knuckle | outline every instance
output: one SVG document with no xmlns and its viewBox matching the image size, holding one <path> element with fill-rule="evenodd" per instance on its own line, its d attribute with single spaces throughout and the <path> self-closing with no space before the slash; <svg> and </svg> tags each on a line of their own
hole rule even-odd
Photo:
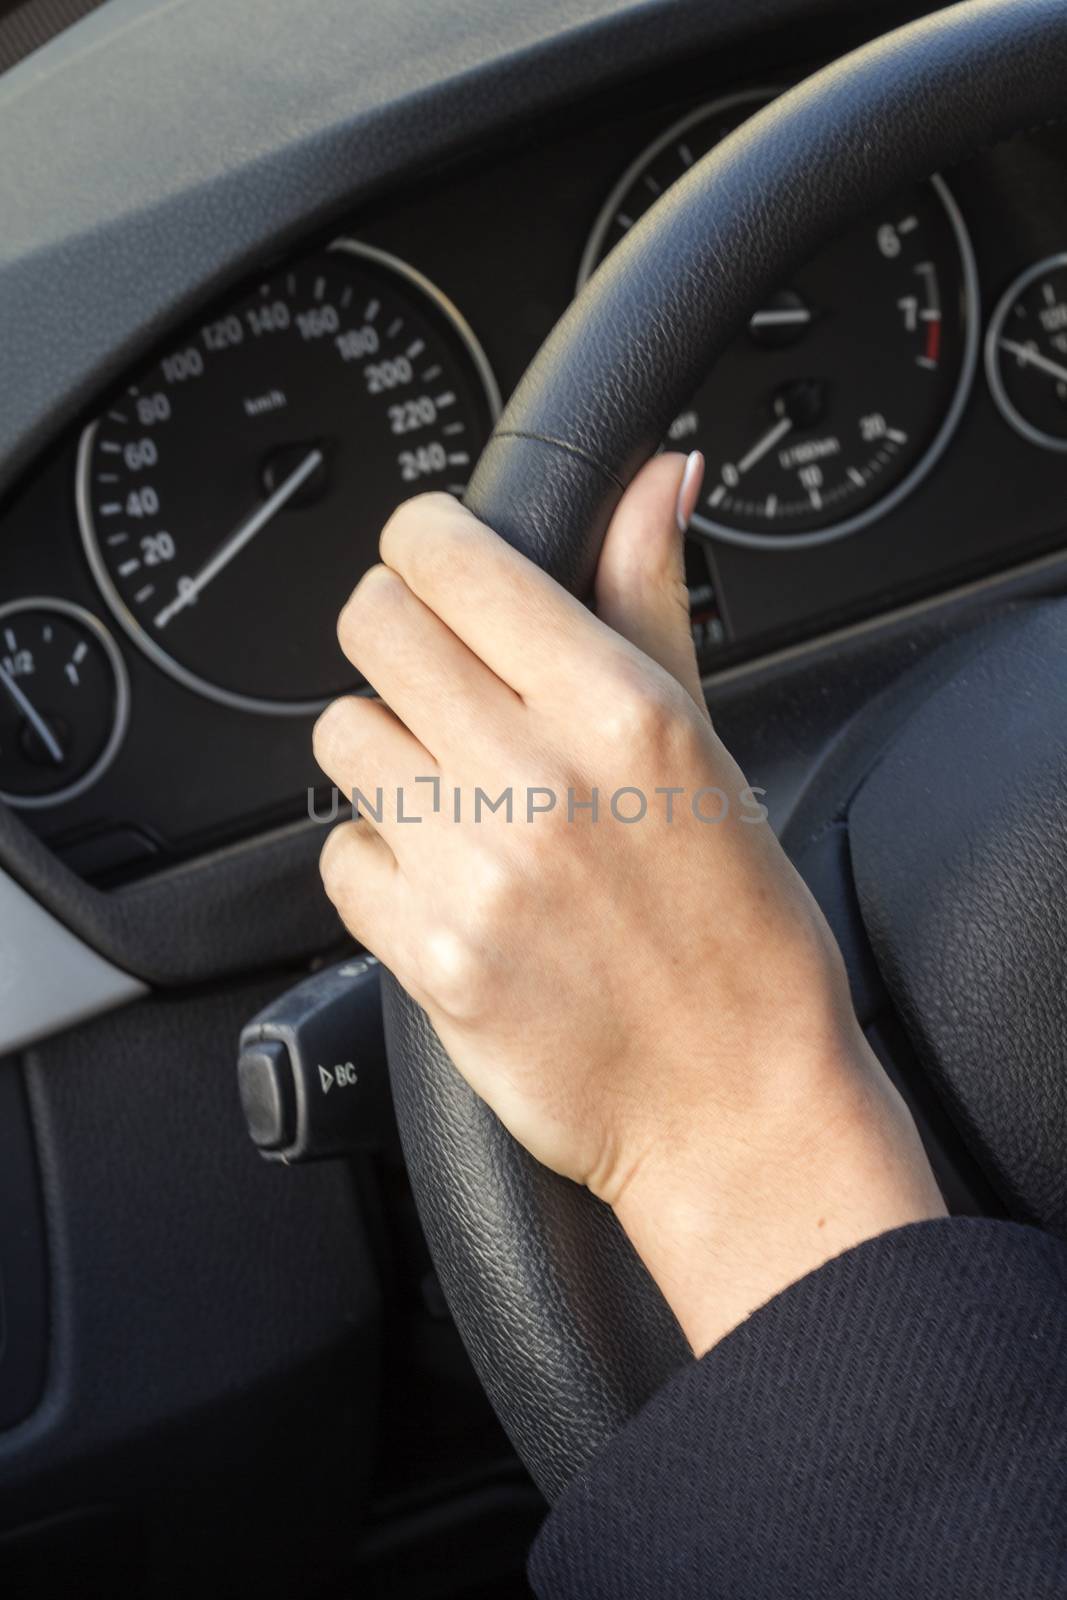
<svg viewBox="0 0 1067 1600">
<path fill-rule="evenodd" d="M 356 710 L 361 703 L 354 695 L 335 700 L 321 713 L 314 726 L 312 736 L 312 746 L 315 760 L 323 770 L 328 771 L 338 755 L 349 750 L 356 736 Z"/>
<path fill-rule="evenodd" d="M 465 867 L 466 888 L 462 905 L 451 913 L 448 922 L 439 925 L 426 936 L 422 956 L 420 980 L 437 1005 L 454 1019 L 471 1023 L 484 1015 L 498 990 L 501 953 L 511 938 L 522 903 L 522 873 L 508 852 L 492 850 L 469 857 Z"/>
<path fill-rule="evenodd" d="M 383 605 L 400 596 L 404 589 L 403 579 L 390 568 L 379 562 L 369 567 L 360 579 L 341 613 L 342 617 L 349 613 L 362 616 L 367 613 L 374 614 Z"/>
<path fill-rule="evenodd" d="M 383 560 L 410 579 L 416 589 L 425 590 L 446 581 L 454 581 L 470 569 L 475 556 L 471 532 L 480 525 L 451 495 L 440 492 L 422 495 L 406 503 L 390 520 L 383 532 L 380 549 Z"/>
<path fill-rule="evenodd" d="M 389 616 L 403 597 L 405 586 L 402 579 L 388 567 L 378 563 L 368 569 L 361 578 L 339 615 L 337 626 L 337 637 L 348 658 L 377 629 L 387 628 Z"/>
<path fill-rule="evenodd" d="M 430 930 L 425 937 L 419 957 L 419 985 L 437 1007 L 456 1021 L 473 1022 L 485 1013 L 491 988 L 490 964 L 482 946 L 471 937 L 469 931 L 459 929 L 453 925 L 444 925 Z"/>
<path fill-rule="evenodd" d="M 510 854 L 502 850 L 484 851 L 469 863 L 470 914 L 475 941 L 480 947 L 492 948 L 513 917 L 521 894 L 520 873 Z"/>
<path fill-rule="evenodd" d="M 379 551 L 381 561 L 398 572 L 408 571 L 422 559 L 425 545 L 449 529 L 467 515 L 454 497 L 442 491 L 421 493 L 402 503 L 389 517 L 380 536 Z"/>
<path fill-rule="evenodd" d="M 400 503 L 386 520 L 379 539 L 379 554 L 381 561 L 395 567 L 400 567 L 409 548 L 413 537 L 417 538 L 419 525 L 426 512 L 425 502 L 430 496 L 418 495 Z"/>
<path fill-rule="evenodd" d="M 335 905 L 342 899 L 348 872 L 349 850 L 355 823 L 345 822 L 331 829 L 324 842 L 319 857 L 320 876 L 328 896 Z"/>
<path fill-rule="evenodd" d="M 601 737 L 623 755 L 658 761 L 677 752 L 688 734 L 689 719 L 681 688 L 649 674 L 633 675 L 623 673 L 614 685 L 600 721 Z"/>
</svg>

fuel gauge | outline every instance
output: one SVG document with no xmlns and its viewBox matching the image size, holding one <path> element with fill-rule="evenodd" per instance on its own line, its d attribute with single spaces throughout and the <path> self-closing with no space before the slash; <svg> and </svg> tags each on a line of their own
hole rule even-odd
<svg viewBox="0 0 1067 1600">
<path fill-rule="evenodd" d="M 88 612 L 66 601 L 49 598 L 31 598 L 0 605 L 0 798 L 15 807 L 38 808 L 74 798 L 93 784 L 111 762 L 124 736 L 129 714 L 129 687 L 125 664 L 108 630 Z"/>
<path fill-rule="evenodd" d="M 1067 453 L 1067 253 L 1044 260 L 1028 270 L 1011 285 L 996 308 L 987 337 L 986 362 L 991 391 L 1006 420 L 1026 439 L 1047 449 Z"/>
</svg>

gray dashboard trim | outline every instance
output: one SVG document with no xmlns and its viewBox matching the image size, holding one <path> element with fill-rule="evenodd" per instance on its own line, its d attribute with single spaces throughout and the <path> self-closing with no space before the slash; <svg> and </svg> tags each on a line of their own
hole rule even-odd
<svg viewBox="0 0 1067 1600">
<path fill-rule="evenodd" d="M 773 34 L 798 13 L 835 23 L 844 49 L 862 24 L 849 0 L 507 0 L 139 0 L 111 0 L 0 79 L 0 141 L 4 181 L 0 260 L 0 323 L 5 370 L 0 392 L 0 493 L 59 430 L 73 421 L 146 347 L 208 294 L 358 201 L 420 174 L 570 100 L 700 51 L 725 50 L 746 37 Z M 929 7 L 884 0 L 863 10 L 864 32 Z"/>
<path fill-rule="evenodd" d="M 7 874 L 0 872 L 0 1056 L 11 1054 L 40 1039 L 128 1003 L 147 993 L 146 985 L 99 956 L 37 902 Z"/>
</svg>

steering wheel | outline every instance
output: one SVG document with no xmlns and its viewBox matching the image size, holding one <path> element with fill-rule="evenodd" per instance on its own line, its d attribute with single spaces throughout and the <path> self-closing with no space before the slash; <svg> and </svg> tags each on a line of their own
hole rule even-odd
<svg viewBox="0 0 1067 1600">
<path fill-rule="evenodd" d="M 497 426 L 466 494 L 471 510 L 577 594 L 587 593 L 608 522 L 620 495 L 755 304 L 823 244 L 900 186 L 1060 111 L 1067 96 L 1066 0 L 965 0 L 854 53 L 778 99 L 691 169 L 614 250 L 549 337 Z M 1067 1222 L 1065 1076 L 1055 1070 L 1067 1056 L 1062 967 L 1067 944 L 1067 756 L 1064 749 L 1067 619 L 1060 604 L 993 634 L 979 656 L 919 697 L 915 717 L 898 720 L 847 796 L 854 873 L 865 924 L 884 978 L 923 1063 L 971 1148 L 1013 1212 L 1063 1230 Z M 609 1211 L 582 1189 L 541 1168 L 511 1138 L 461 1079 L 422 1013 L 393 982 L 386 989 L 386 1020 L 395 1102 L 411 1181 L 441 1283 L 479 1375 L 517 1450 L 551 1500 L 689 1355 L 678 1327 Z"/>
</svg>

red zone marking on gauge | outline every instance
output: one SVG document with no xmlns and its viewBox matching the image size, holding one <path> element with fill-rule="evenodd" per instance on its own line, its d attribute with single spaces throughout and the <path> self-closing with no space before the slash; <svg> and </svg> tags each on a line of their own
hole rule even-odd
<svg viewBox="0 0 1067 1600">
<path fill-rule="evenodd" d="M 935 365 L 939 363 L 940 355 L 942 327 L 940 318 L 935 320 L 931 319 L 928 324 L 927 331 L 926 359 Z"/>
</svg>

